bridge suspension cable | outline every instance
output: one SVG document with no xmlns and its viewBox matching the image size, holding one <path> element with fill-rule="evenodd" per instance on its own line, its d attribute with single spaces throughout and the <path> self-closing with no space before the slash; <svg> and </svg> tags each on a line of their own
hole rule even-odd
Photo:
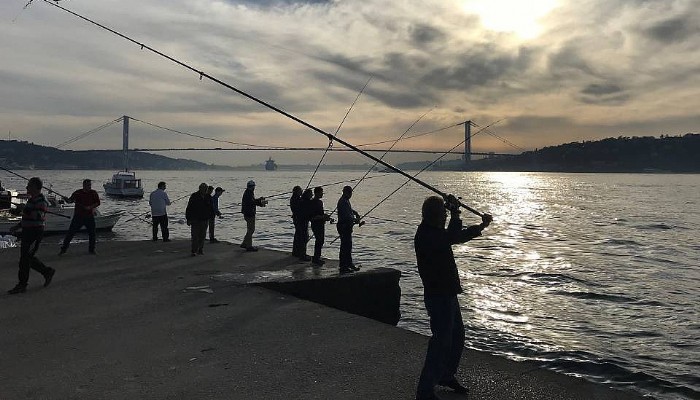
<svg viewBox="0 0 700 400">
<path fill-rule="evenodd" d="M 90 130 L 74 137 L 55 146 L 58 149 L 83 139 L 108 127 L 112 125 L 121 121 L 124 117 L 120 117 L 112 121 L 106 123 Z"/>
</svg>

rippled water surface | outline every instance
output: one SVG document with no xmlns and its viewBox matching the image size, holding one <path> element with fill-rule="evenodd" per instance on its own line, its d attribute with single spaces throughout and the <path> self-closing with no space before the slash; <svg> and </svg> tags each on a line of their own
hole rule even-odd
<svg viewBox="0 0 700 400">
<path fill-rule="evenodd" d="M 464 202 L 495 217 L 495 221 L 482 238 L 454 247 L 465 291 L 460 299 L 468 330 L 467 346 L 519 360 L 533 360 L 554 370 L 635 389 L 662 399 L 700 398 L 700 296 L 700 175 L 492 173 L 424 173 L 421 177 L 442 190 L 461 196 Z M 411 183 L 375 210 L 365 226 L 355 231 L 355 258 L 366 267 L 387 266 L 402 270 L 402 327 L 428 334 L 427 316 L 422 305 L 422 290 L 415 266 L 412 239 L 420 219 L 420 205 L 429 192 Z M 306 185 L 310 172 L 160 172 L 148 171 L 139 173 L 149 192 L 159 180 L 167 181 L 171 200 L 189 194 L 202 182 L 227 189 L 221 199 L 222 208 L 239 202 L 247 179 L 256 179 L 258 196 L 288 192 L 294 184 Z M 289 251 L 293 234 L 286 197 L 279 197 L 259 212 L 255 241 L 261 245 Z M 404 181 L 397 173 L 365 180 L 352 198 L 353 206 L 362 214 Z M 110 171 L 24 171 L 53 184 L 53 190 L 70 194 L 84 176 L 99 182 L 110 178 Z M 219 239 L 240 240 L 246 228 L 236 206 L 230 207 L 216 225 Z M 137 219 L 125 223 L 126 217 L 103 239 L 138 240 L 150 238 L 149 226 Z M 172 237 L 190 237 L 184 221 L 185 199 L 175 202 L 169 210 Z M 125 209 L 136 214 L 148 211 L 147 200 L 135 201 L 106 199 L 102 210 Z M 360 172 L 321 172 L 313 182 L 322 184 L 360 177 Z M 334 208 L 342 186 L 326 187 L 326 208 Z M 324 256 L 337 258 L 338 242 L 324 248 Z M 24 182 L 2 177 L 7 186 L 24 188 Z M 462 218 L 471 225 L 480 220 L 467 212 Z M 337 236 L 330 226 L 327 243 Z"/>
</svg>

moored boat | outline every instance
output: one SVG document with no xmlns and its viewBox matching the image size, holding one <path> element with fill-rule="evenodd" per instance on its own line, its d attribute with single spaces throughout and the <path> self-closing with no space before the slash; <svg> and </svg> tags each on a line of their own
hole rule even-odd
<svg viewBox="0 0 700 400">
<path fill-rule="evenodd" d="M 103 187 L 107 195 L 121 197 L 142 198 L 144 194 L 144 190 L 141 183 L 141 179 L 137 179 L 134 171 L 119 171 L 112 176 L 112 180 L 104 183 Z"/>
<path fill-rule="evenodd" d="M 59 203 L 56 200 L 54 196 L 46 196 L 49 203 L 49 207 L 46 216 L 45 227 L 44 231 L 46 234 L 57 233 L 66 233 L 69 229 L 71 220 L 73 215 L 74 207 Z M 96 230 L 103 231 L 110 231 L 115 225 L 123 214 L 122 211 L 103 213 L 96 209 L 95 219 Z M 13 210 L 0 211 L 0 234 L 8 234 L 11 227 L 16 225 L 21 220 L 21 216 Z M 84 226 L 81 231 L 85 230 Z"/>
</svg>

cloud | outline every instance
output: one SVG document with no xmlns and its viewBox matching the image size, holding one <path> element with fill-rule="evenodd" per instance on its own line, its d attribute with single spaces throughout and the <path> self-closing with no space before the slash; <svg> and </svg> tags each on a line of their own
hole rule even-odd
<svg viewBox="0 0 700 400">
<path fill-rule="evenodd" d="M 65 3 L 67 7 L 103 22 L 314 124 L 333 129 L 368 77 L 374 77 L 352 114 L 345 134 L 352 142 L 388 138 L 427 109 L 437 107 L 423 122 L 435 128 L 470 118 L 480 123 L 509 118 L 498 131 L 524 147 L 537 147 L 633 128 L 640 134 L 672 133 L 663 126 L 683 131 L 696 130 L 700 95 L 700 60 L 691 55 L 700 52 L 699 12 L 696 1 L 593 0 L 585 2 L 565 0 L 542 20 L 542 35 L 525 41 L 511 33 L 491 31 L 482 26 L 478 15 L 468 14 L 457 0 L 396 1 L 368 0 L 362 2 L 273 0 L 155 0 L 144 3 L 133 0 Z M 216 84 L 200 79 L 196 74 L 37 1 L 12 24 L 0 24 L 0 53 L 8 55 L 0 65 L 0 127 L 37 142 L 57 142 L 124 114 L 144 115 L 176 129 L 183 127 L 203 135 L 280 143 L 316 144 L 319 139 L 303 128 Z M 24 4 L 15 0 L 0 3 L 0 15 L 15 15 Z M 447 137 L 426 137 L 414 146 L 443 145 Z M 481 139 L 485 149 L 499 151 L 501 144 Z M 107 139 L 96 135 L 95 146 Z M 145 141 L 162 142 L 154 135 Z"/>
</svg>

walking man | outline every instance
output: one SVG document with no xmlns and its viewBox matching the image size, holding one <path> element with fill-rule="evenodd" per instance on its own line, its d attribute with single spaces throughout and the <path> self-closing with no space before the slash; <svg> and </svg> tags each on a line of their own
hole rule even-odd
<svg viewBox="0 0 700 400">
<path fill-rule="evenodd" d="M 309 212 L 309 217 L 312 231 L 314 235 L 315 239 L 314 254 L 312 258 L 312 263 L 319 266 L 324 264 L 324 262 L 321 258 L 321 253 L 324 242 L 325 232 L 325 223 L 331 220 L 329 215 L 325 214 L 322 198 L 324 193 L 323 188 L 319 186 L 314 188 L 314 198 L 311 200 Z"/>
<path fill-rule="evenodd" d="M 74 211 L 69 230 L 64 239 L 60 250 L 59 255 L 65 254 L 75 233 L 79 231 L 84 226 L 88 232 L 89 238 L 89 254 L 95 255 L 96 237 L 96 233 L 95 220 L 94 216 L 96 209 L 100 204 L 100 200 L 96 191 L 91 188 L 91 179 L 83 179 L 83 188 L 74 192 L 69 198 L 62 197 L 68 203 L 75 203 Z"/>
<path fill-rule="evenodd" d="M 356 223 L 361 227 L 365 222 L 360 220 L 360 216 L 352 207 L 350 201 L 353 191 L 352 187 L 348 186 L 344 186 L 342 195 L 337 204 L 338 220 L 336 227 L 340 238 L 339 263 L 339 269 L 341 274 L 348 273 L 361 269 L 353 264 L 352 255 L 352 237 L 353 227 Z"/>
<path fill-rule="evenodd" d="M 152 241 L 158 241 L 158 227 L 160 226 L 162 232 L 163 242 L 170 242 L 168 225 L 167 206 L 171 205 L 168 195 L 165 191 L 166 187 L 166 183 L 162 181 L 158 183 L 157 189 L 150 194 L 149 200 L 149 204 L 151 208 L 152 222 Z"/>
<path fill-rule="evenodd" d="M 464 346 L 465 332 L 457 295 L 462 292 L 460 280 L 451 245 L 466 242 L 481 235 L 482 230 L 491 224 L 492 218 L 489 214 L 483 214 L 481 224 L 470 226 L 464 230 L 460 217 L 459 202 L 454 196 L 450 195 L 445 202 L 442 198 L 435 196 L 428 197 L 424 202 L 422 208 L 422 221 L 417 230 L 414 241 L 418 269 L 424 288 L 424 303 L 430 319 L 431 337 L 429 341 L 425 362 L 419 379 L 416 400 L 440 399 L 434 392 L 435 385 L 445 386 L 460 394 L 467 394 L 468 390 L 455 377 Z M 445 230 L 448 208 L 451 215 L 449 225 Z"/>
<path fill-rule="evenodd" d="M 206 236 L 206 232 L 209 220 L 213 217 L 212 203 L 211 196 L 208 195 L 206 182 L 199 185 L 199 190 L 190 196 L 186 210 L 186 217 L 187 225 L 191 227 L 191 256 L 203 255 L 203 247 Z"/>
<path fill-rule="evenodd" d="M 256 209 L 258 206 L 263 207 L 267 205 L 267 201 L 264 197 L 256 198 L 255 199 L 254 192 L 256 184 L 253 180 L 247 182 L 247 187 L 242 198 L 242 208 L 241 212 L 243 213 L 247 226 L 246 234 L 243 241 L 240 246 L 248 251 L 258 251 L 258 248 L 252 245 L 252 236 L 255 230 L 255 225 Z"/>
<path fill-rule="evenodd" d="M 20 228 L 22 229 L 20 255 L 18 277 L 18 283 L 14 288 L 8 291 L 8 294 L 18 294 L 26 292 L 26 288 L 28 283 L 30 268 L 35 270 L 44 276 L 44 288 L 50 284 L 55 273 L 54 269 L 46 266 L 36 257 L 36 253 L 39 247 L 44 232 L 45 214 L 49 205 L 41 192 L 43 185 L 42 181 L 38 177 L 34 177 L 29 180 L 26 188 L 29 198 L 22 211 L 21 222 L 9 229 L 12 234 Z"/>
<path fill-rule="evenodd" d="M 219 242 L 215 237 L 214 231 L 215 227 L 215 221 L 216 217 L 221 218 L 222 215 L 219 209 L 219 199 L 222 194 L 225 190 L 218 186 L 214 191 L 214 195 L 212 197 L 212 207 L 213 215 L 209 222 L 209 237 L 210 243 L 217 243 Z"/>
<path fill-rule="evenodd" d="M 301 205 L 302 199 L 302 188 L 299 186 L 294 186 L 289 205 L 292 213 L 292 217 L 294 228 L 294 235 L 292 255 L 296 257 L 302 257 L 305 253 L 305 242 L 302 242 L 304 237 L 303 234 L 302 213 Z"/>
</svg>

